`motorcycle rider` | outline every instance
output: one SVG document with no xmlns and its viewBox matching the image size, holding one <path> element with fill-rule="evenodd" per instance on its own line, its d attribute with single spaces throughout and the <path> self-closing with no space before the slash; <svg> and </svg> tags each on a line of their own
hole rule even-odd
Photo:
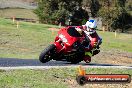
<svg viewBox="0 0 132 88">
<path fill-rule="evenodd" d="M 86 35 L 86 41 L 90 42 L 89 43 L 89 45 L 87 42 L 88 46 L 87 44 L 85 48 L 87 49 L 85 53 L 84 61 L 87 63 L 91 62 L 91 57 L 96 54 L 100 52 L 99 47 L 99 46 L 102 42 L 102 38 L 100 38 L 96 32 L 97 24 L 95 20 L 91 19 L 87 21 L 86 24 L 81 26 L 82 27 L 78 27 L 75 29 L 79 32 L 82 30 Z M 96 47 L 96 51 L 95 49 Z"/>
</svg>

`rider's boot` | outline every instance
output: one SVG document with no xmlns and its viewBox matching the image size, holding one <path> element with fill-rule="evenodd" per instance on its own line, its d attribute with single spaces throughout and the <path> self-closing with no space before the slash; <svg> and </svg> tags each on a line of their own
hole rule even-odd
<svg viewBox="0 0 132 88">
<path fill-rule="evenodd" d="M 90 63 L 91 61 L 91 57 L 89 55 L 85 55 L 84 57 L 84 61 L 87 63 Z"/>
<path fill-rule="evenodd" d="M 92 52 L 85 52 L 84 60 L 86 63 L 90 63 L 91 62 Z"/>
</svg>

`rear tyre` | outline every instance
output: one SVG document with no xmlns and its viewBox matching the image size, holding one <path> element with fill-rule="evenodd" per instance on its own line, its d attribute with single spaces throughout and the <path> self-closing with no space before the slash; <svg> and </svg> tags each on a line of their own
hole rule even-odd
<svg viewBox="0 0 132 88">
<path fill-rule="evenodd" d="M 39 57 L 40 62 L 45 63 L 51 60 L 52 59 L 53 59 L 54 52 L 55 48 L 55 46 L 56 45 L 52 44 L 50 45 L 42 51 Z"/>
</svg>

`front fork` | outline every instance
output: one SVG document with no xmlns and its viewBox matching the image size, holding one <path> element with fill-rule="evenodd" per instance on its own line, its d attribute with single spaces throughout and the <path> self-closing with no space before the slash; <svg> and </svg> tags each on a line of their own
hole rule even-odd
<svg viewBox="0 0 132 88">
<path fill-rule="evenodd" d="M 58 40 L 54 42 L 54 44 L 56 47 L 56 52 L 59 53 L 65 49 L 65 48 L 64 44 L 63 46 L 60 39 L 58 39 Z"/>
</svg>

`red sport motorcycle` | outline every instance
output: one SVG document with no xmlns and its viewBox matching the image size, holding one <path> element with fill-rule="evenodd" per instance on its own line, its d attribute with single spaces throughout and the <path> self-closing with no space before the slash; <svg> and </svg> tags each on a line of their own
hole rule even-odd
<svg viewBox="0 0 132 88">
<path fill-rule="evenodd" d="M 59 30 L 58 34 L 55 39 L 54 43 L 50 45 L 42 51 L 39 57 L 40 62 L 45 63 L 53 59 L 53 60 L 60 61 L 64 61 L 71 62 L 73 64 L 79 63 L 79 62 L 83 61 L 84 55 L 85 57 L 85 52 L 88 51 L 90 51 L 91 53 L 91 49 L 92 50 L 94 49 L 92 48 L 90 49 L 84 48 L 91 43 L 92 44 L 90 41 L 92 40 L 88 39 L 90 40 L 86 39 L 86 37 L 85 33 L 80 34 L 75 28 L 74 26 L 67 26 L 69 27 L 61 28 L 60 31 Z M 99 48 L 99 46 L 97 43 L 96 46 L 97 47 Z M 99 50 L 97 53 L 97 50 L 95 54 L 99 53 Z M 98 41 L 96 38 L 95 41 Z M 93 53 L 94 51 L 92 51 Z"/>
</svg>

